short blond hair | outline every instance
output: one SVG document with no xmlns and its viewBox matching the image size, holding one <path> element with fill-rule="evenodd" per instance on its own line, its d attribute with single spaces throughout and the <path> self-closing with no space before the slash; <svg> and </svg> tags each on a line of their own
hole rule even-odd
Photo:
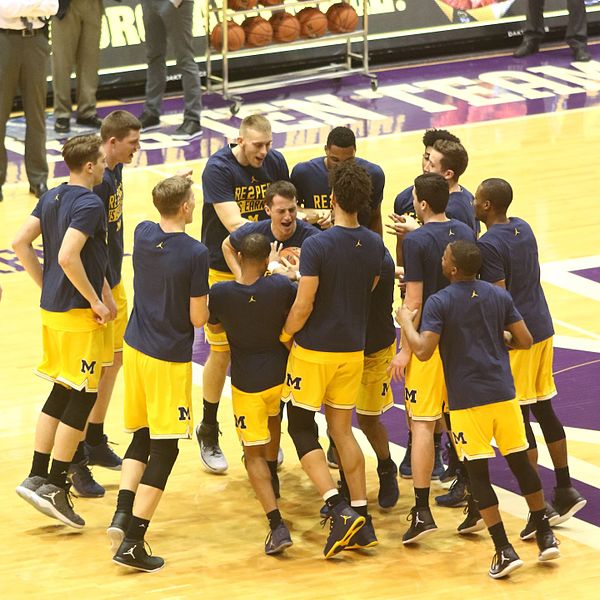
<svg viewBox="0 0 600 600">
<path fill-rule="evenodd" d="M 153 203 L 163 217 L 171 217 L 177 214 L 181 205 L 187 200 L 193 181 L 187 177 L 176 175 L 161 181 L 154 187 L 152 191 Z"/>
<path fill-rule="evenodd" d="M 271 125 L 268 119 L 262 115 L 258 114 L 254 114 L 244 118 L 240 126 L 239 134 L 242 138 L 248 130 L 250 129 L 264 133 L 271 133 Z"/>
</svg>

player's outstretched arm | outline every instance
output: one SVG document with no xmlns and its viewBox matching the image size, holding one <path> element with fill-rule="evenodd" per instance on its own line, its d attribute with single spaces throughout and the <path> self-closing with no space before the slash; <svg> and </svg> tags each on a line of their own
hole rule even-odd
<svg viewBox="0 0 600 600">
<path fill-rule="evenodd" d="M 190 298 L 190 320 L 194 327 L 199 328 L 203 327 L 207 323 L 209 315 L 208 302 L 208 294 L 203 296 Z"/>
<path fill-rule="evenodd" d="M 42 266 L 33 248 L 32 244 L 41 234 L 41 228 L 40 219 L 30 215 L 17 233 L 12 243 L 12 247 L 18 258 L 28 274 L 40 288 L 42 287 L 43 273 Z"/>
<path fill-rule="evenodd" d="M 228 235 L 222 243 L 222 250 L 224 258 L 231 272 L 237 280 L 241 275 L 241 268 L 239 260 L 238 253 L 231 243 L 230 237 Z"/>
<path fill-rule="evenodd" d="M 413 352 L 420 361 L 427 361 L 432 355 L 440 340 L 440 335 L 431 331 L 417 332 L 415 322 L 418 317 L 418 310 L 408 308 L 406 304 L 399 309 L 397 317 L 403 332 Z"/>
<path fill-rule="evenodd" d="M 84 298 L 88 301 L 98 323 L 103 324 L 110 320 L 110 311 L 99 298 L 89 280 L 81 259 L 81 251 L 89 236 L 74 228 L 69 227 L 66 232 L 61 245 L 58 256 L 58 262 L 68 279 Z"/>
<path fill-rule="evenodd" d="M 216 213 L 218 217 L 226 229 L 231 233 L 249 221 L 245 219 L 241 216 L 239 207 L 236 202 L 232 201 L 222 202 L 213 205 Z"/>
</svg>

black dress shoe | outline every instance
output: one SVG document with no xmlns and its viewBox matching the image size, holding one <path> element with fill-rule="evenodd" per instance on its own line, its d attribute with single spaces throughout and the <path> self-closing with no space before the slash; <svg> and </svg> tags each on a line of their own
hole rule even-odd
<svg viewBox="0 0 600 600">
<path fill-rule="evenodd" d="M 35 185 L 30 185 L 29 192 L 35 195 L 37 197 L 35 198 L 40 198 L 42 194 L 43 194 L 48 191 L 47 185 L 45 181 Z"/>
<path fill-rule="evenodd" d="M 88 117 L 78 117 L 76 120 L 77 124 L 94 128 L 99 129 L 102 124 L 102 120 L 96 115 Z"/>
<path fill-rule="evenodd" d="M 56 133 L 66 133 L 70 132 L 70 119 L 66 118 L 56 118 L 54 125 L 54 129 Z"/>
<path fill-rule="evenodd" d="M 539 45 L 537 41 L 531 40 L 524 40 L 518 48 L 514 51 L 513 56 L 517 58 L 521 58 L 537 53 L 539 49 Z"/>
<path fill-rule="evenodd" d="M 578 47 L 572 48 L 573 57 L 575 62 L 588 62 L 593 58 L 585 46 L 580 46 Z"/>
</svg>

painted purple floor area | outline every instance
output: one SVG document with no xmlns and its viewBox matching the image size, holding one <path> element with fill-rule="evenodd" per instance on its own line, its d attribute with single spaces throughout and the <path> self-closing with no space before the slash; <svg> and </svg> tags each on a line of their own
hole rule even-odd
<svg viewBox="0 0 600 600">
<path fill-rule="evenodd" d="M 573 271 L 574 274 L 586 278 L 595 282 L 600 283 L 600 267 L 593 268 L 585 269 Z"/>
</svg>

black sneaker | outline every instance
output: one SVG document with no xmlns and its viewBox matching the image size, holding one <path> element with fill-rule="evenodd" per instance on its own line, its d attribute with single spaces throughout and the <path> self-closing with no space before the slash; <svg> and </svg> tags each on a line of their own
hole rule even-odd
<svg viewBox="0 0 600 600">
<path fill-rule="evenodd" d="M 112 519 L 111 523 L 107 529 L 107 533 L 111 546 L 112 553 L 116 553 L 124 538 L 131 519 L 131 514 L 124 511 L 116 511 Z"/>
<path fill-rule="evenodd" d="M 379 479 L 378 504 L 383 509 L 390 509 L 397 504 L 399 497 L 399 488 L 397 478 L 397 467 L 395 463 L 391 462 L 389 468 L 380 470 L 378 467 L 377 471 Z"/>
<path fill-rule="evenodd" d="M 477 532 L 485 529 L 485 524 L 479 510 L 477 505 L 470 495 L 469 497 L 467 505 L 464 510 L 466 517 L 462 523 L 457 528 L 458 533 L 463 535 Z"/>
<path fill-rule="evenodd" d="M 56 133 L 69 133 L 71 129 L 70 128 L 70 118 L 56 118 L 54 124 L 54 129 Z"/>
<path fill-rule="evenodd" d="M 339 469 L 338 461 L 334 449 L 330 442 L 328 449 L 326 453 L 326 458 L 328 466 L 333 469 Z"/>
<path fill-rule="evenodd" d="M 344 550 L 356 550 L 372 548 L 378 544 L 378 540 L 376 536 L 372 522 L 372 518 L 371 515 L 367 515 L 365 524 L 349 539 L 348 543 L 344 548 Z"/>
<path fill-rule="evenodd" d="M 274 555 L 282 552 L 293 545 L 290 533 L 288 529 L 283 522 L 274 529 L 276 530 L 270 530 L 265 541 L 265 553 L 268 555 Z"/>
<path fill-rule="evenodd" d="M 113 562 L 123 566 L 147 572 L 154 572 L 159 570 L 164 566 L 165 562 L 161 557 L 153 556 L 146 551 L 144 541 L 133 542 L 124 540 L 113 557 Z M 150 552 L 151 550 L 148 544 Z"/>
<path fill-rule="evenodd" d="M 527 522 L 525 527 L 520 533 L 520 540 L 529 540 L 534 538 L 536 533 L 536 526 L 529 513 Z M 552 527 L 557 524 L 558 519 L 560 518 L 559 515 L 547 501 L 546 503 L 546 515 L 548 519 L 550 526 Z"/>
<path fill-rule="evenodd" d="M 438 529 L 431 512 L 429 508 L 424 509 L 422 508 L 418 510 L 416 506 L 411 509 L 407 519 L 411 524 L 408 530 L 403 534 L 402 539 L 404 545 L 416 542 L 434 532 Z"/>
<path fill-rule="evenodd" d="M 47 483 L 36 489 L 36 502 L 35 507 L 47 516 L 57 519 L 65 524 L 80 530 L 85 525 L 85 521 L 75 512 L 68 488 L 66 489 L 60 488 L 53 484 Z"/>
<path fill-rule="evenodd" d="M 102 121 L 97 115 L 93 115 L 89 117 L 77 117 L 76 123 L 83 126 L 90 127 L 96 129 L 101 129 Z"/>
<path fill-rule="evenodd" d="M 450 442 L 447 442 L 446 445 L 446 452 L 445 450 L 447 467 L 444 472 L 440 477 L 440 483 L 447 483 L 453 481 L 457 476 L 457 471 L 460 464 L 460 461 L 457 456 L 455 451 Z"/>
<path fill-rule="evenodd" d="M 536 531 L 535 535 L 539 551 L 538 556 L 538 561 L 542 562 L 552 560 L 560 557 L 560 552 L 558 548 L 559 542 L 555 537 L 551 529 L 548 528 L 545 532 Z"/>
<path fill-rule="evenodd" d="M 221 450 L 218 441 L 219 432 L 218 425 L 209 425 L 202 423 L 196 427 L 196 437 L 200 447 L 200 453 L 201 461 L 209 472 L 218 473 L 224 473 L 228 468 L 228 463 Z"/>
<path fill-rule="evenodd" d="M 87 465 L 87 460 L 79 463 L 72 463 L 69 468 L 67 476 L 73 487 L 74 496 L 88 498 L 99 498 L 105 496 L 105 488 L 95 481 L 91 472 Z"/>
<path fill-rule="evenodd" d="M 465 506 L 467 503 L 468 492 L 466 479 L 459 470 L 456 480 L 452 484 L 447 494 L 436 496 L 435 500 L 438 505 L 446 507 L 458 507 Z"/>
<path fill-rule="evenodd" d="M 564 488 L 556 487 L 554 490 L 554 496 L 551 504 L 558 514 L 559 516 L 554 525 L 561 524 L 573 516 L 587 504 L 587 500 L 581 496 L 577 490 L 573 487 L 568 487 Z"/>
<path fill-rule="evenodd" d="M 199 122 L 189 119 L 185 119 L 172 135 L 172 139 L 183 140 L 189 140 L 193 139 L 202 135 L 203 131 Z"/>
<path fill-rule="evenodd" d="M 146 130 L 158 127 L 160 126 L 160 119 L 158 116 L 149 114 L 149 113 L 144 112 L 140 115 L 139 120 L 142 126 L 142 130 Z"/>
<path fill-rule="evenodd" d="M 503 578 L 522 566 L 524 564 L 517 554 L 511 544 L 497 551 L 493 558 L 489 572 L 490 577 L 497 579 Z"/>
<path fill-rule="evenodd" d="M 325 558 L 329 558 L 341 551 L 348 543 L 352 536 L 365 524 L 366 519 L 355 511 L 347 504 L 342 502 L 331 509 L 329 515 L 322 522 L 323 527 L 328 519 L 330 522 L 330 532 L 323 550 Z"/>
<path fill-rule="evenodd" d="M 406 451 L 402 461 L 401 462 L 399 467 L 399 471 L 401 478 L 408 479 L 412 479 L 411 453 L 411 444 L 407 444 Z"/>
<path fill-rule="evenodd" d="M 434 466 L 432 471 L 431 480 L 440 480 L 443 475 L 445 471 L 445 467 L 443 461 L 442 452 L 443 452 L 441 443 L 437 444 L 434 444 Z"/>
<path fill-rule="evenodd" d="M 122 459 L 114 452 L 110 446 L 106 435 L 103 435 L 100 443 L 96 445 L 91 445 L 84 441 L 85 452 L 88 459 L 88 465 L 93 466 L 100 466 L 108 469 L 120 471 L 122 464 Z"/>
</svg>

